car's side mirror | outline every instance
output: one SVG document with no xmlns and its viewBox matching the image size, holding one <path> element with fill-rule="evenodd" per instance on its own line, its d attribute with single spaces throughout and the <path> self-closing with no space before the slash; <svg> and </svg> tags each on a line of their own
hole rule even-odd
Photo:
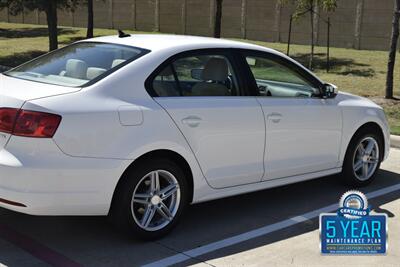
<svg viewBox="0 0 400 267">
<path fill-rule="evenodd" d="M 192 69 L 191 72 L 191 77 L 196 80 L 202 80 L 202 77 L 203 69 Z"/>
<path fill-rule="evenodd" d="M 323 99 L 324 98 L 335 98 L 338 93 L 338 89 L 337 86 L 334 85 L 329 83 L 327 83 L 322 86 L 322 89 L 321 91 Z"/>
</svg>

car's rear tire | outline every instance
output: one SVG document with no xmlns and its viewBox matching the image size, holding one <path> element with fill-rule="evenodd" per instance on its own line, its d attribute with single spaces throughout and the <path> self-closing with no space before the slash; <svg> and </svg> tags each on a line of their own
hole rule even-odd
<svg viewBox="0 0 400 267">
<path fill-rule="evenodd" d="M 367 128 L 358 131 L 352 139 L 347 149 L 343 165 L 342 176 L 345 183 L 350 186 L 361 187 L 370 184 L 374 179 L 382 161 L 383 149 L 383 141 L 378 132 Z"/>
<path fill-rule="evenodd" d="M 148 240 L 152 240 L 160 238 L 170 232 L 176 225 L 188 203 L 188 185 L 183 171 L 176 163 L 170 160 L 160 158 L 138 163 L 125 173 L 122 182 L 118 187 L 115 195 L 110 213 L 110 217 L 113 223 L 121 230 L 137 239 Z"/>
</svg>

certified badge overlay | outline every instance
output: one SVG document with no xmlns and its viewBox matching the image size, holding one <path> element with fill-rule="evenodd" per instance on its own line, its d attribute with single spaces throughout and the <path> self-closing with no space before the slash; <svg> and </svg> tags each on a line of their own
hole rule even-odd
<svg viewBox="0 0 400 267">
<path fill-rule="evenodd" d="M 347 191 L 341 198 L 339 202 L 339 207 L 336 213 L 326 213 L 320 215 L 320 245 L 322 254 L 386 254 L 387 246 L 387 218 L 386 214 L 370 214 L 370 209 L 366 196 L 362 193 L 358 191 Z"/>
</svg>

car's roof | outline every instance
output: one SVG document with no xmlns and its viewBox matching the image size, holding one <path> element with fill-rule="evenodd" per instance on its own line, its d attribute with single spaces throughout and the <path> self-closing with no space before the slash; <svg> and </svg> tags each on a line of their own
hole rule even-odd
<svg viewBox="0 0 400 267">
<path fill-rule="evenodd" d="M 185 35 L 163 34 L 132 34 L 132 36 L 121 38 L 117 36 L 119 35 L 98 37 L 81 41 L 82 42 L 98 42 L 118 44 L 136 47 L 146 49 L 155 52 L 159 52 L 164 55 L 172 55 L 180 52 L 199 49 L 216 48 L 228 48 L 247 49 L 263 51 L 278 55 L 287 59 L 300 67 L 316 78 L 318 80 L 322 82 L 318 77 L 299 63 L 280 52 L 275 50 L 254 44 L 224 39 Z"/>
<path fill-rule="evenodd" d="M 111 43 L 126 45 L 147 49 L 153 51 L 175 48 L 179 48 L 183 50 L 207 48 L 231 48 L 254 49 L 267 51 L 273 53 L 278 53 L 277 51 L 260 46 L 252 44 L 231 40 L 206 37 L 184 35 L 162 34 L 133 34 L 129 37 L 120 38 L 117 36 L 107 36 L 90 39 L 84 41 L 91 41 Z"/>
</svg>

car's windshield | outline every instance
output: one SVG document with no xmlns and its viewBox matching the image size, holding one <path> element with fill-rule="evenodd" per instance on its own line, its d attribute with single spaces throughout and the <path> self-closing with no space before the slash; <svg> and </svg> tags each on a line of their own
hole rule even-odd
<svg viewBox="0 0 400 267">
<path fill-rule="evenodd" d="M 66 47 L 40 57 L 7 72 L 4 74 L 14 77 L 33 81 L 59 85 L 75 87 L 82 86 L 90 82 L 103 78 L 124 64 L 134 60 L 148 52 L 139 48 L 107 43 L 87 42 L 81 42 Z"/>
</svg>

